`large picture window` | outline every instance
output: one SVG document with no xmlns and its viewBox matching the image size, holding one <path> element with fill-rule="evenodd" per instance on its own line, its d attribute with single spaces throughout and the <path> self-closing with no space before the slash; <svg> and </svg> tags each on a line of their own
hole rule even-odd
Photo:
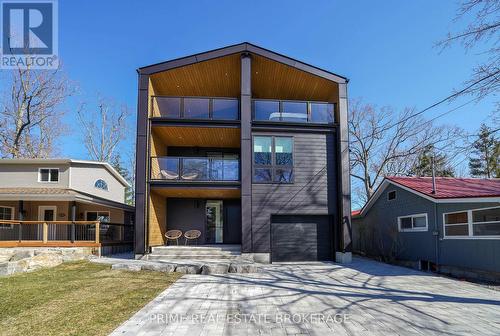
<svg viewBox="0 0 500 336">
<path fill-rule="evenodd" d="M 293 137 L 269 136 L 254 136 L 253 141 L 253 154 L 254 158 L 253 165 L 253 183 L 293 183 Z"/>
<path fill-rule="evenodd" d="M 409 231 L 409 232 L 416 231 L 427 231 L 428 227 L 427 218 L 427 214 L 425 213 L 423 214 L 418 214 L 398 217 L 398 228 L 400 232 L 404 232 Z"/>
<path fill-rule="evenodd" d="M 13 218 L 14 209 L 11 207 L 6 207 L 0 206 L 0 220 L 12 220 Z M 14 225 L 10 224 L 1 224 L 0 222 L 0 229 L 12 229 Z"/>
<path fill-rule="evenodd" d="M 444 230 L 444 238 L 500 238 L 500 207 L 494 207 L 492 208 L 476 209 L 450 213 L 445 213 L 443 216 Z"/>
</svg>

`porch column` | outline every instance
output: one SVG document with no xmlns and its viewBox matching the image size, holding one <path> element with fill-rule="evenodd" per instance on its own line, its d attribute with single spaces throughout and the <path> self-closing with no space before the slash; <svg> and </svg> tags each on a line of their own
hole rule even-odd
<svg viewBox="0 0 500 336">
<path fill-rule="evenodd" d="M 24 219 L 24 203 L 21 199 L 18 203 L 18 217 L 20 221 L 23 221 Z M 18 241 L 21 242 L 22 238 L 22 224 L 19 224 L 18 227 Z"/>
<path fill-rule="evenodd" d="M 240 99 L 241 139 L 241 155 L 240 159 L 243 164 L 240 164 L 241 178 L 241 212 L 242 244 L 241 251 L 245 253 L 252 252 L 253 248 L 252 225 L 252 209 L 251 202 L 252 194 L 251 190 L 252 176 L 252 154 L 251 131 L 251 124 L 252 120 L 251 111 L 251 56 L 248 52 L 241 55 L 241 95 Z"/>
<path fill-rule="evenodd" d="M 136 147 L 136 175 L 135 204 L 135 254 L 143 254 L 146 252 L 147 214 L 147 198 L 148 200 L 146 181 L 147 181 L 148 149 L 148 96 L 149 76 L 139 73 L 138 82 L 137 132 Z"/>
<path fill-rule="evenodd" d="M 20 200 L 18 203 L 18 218 L 21 222 L 22 221 L 24 220 L 24 201 Z"/>
<path fill-rule="evenodd" d="M 351 261 L 352 243 L 351 216 L 350 172 L 349 159 L 349 149 L 348 145 L 349 141 L 348 128 L 347 120 L 348 116 L 347 82 L 344 83 L 339 83 L 339 97 L 338 112 L 337 116 L 339 125 L 337 134 L 338 147 L 337 145 L 338 170 L 339 208 L 337 221 L 340 227 L 339 238 L 338 251 L 336 251 L 336 262 L 347 262 Z"/>
<path fill-rule="evenodd" d="M 73 202 L 71 208 L 71 219 L 72 223 L 71 224 L 70 239 L 72 243 L 75 241 L 75 235 L 76 237 L 75 230 L 77 228 L 75 228 L 76 214 L 76 202 Z"/>
</svg>

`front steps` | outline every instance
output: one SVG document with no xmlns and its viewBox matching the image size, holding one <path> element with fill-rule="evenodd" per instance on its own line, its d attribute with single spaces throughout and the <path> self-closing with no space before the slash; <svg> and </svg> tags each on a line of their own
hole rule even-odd
<svg viewBox="0 0 500 336">
<path fill-rule="evenodd" d="M 179 259 L 186 260 L 184 259 L 197 260 L 231 260 L 238 259 L 241 255 L 241 245 L 199 245 L 181 246 L 171 245 L 169 246 L 152 247 L 152 252 L 147 255 L 147 260 L 158 261 L 170 261 Z"/>
</svg>

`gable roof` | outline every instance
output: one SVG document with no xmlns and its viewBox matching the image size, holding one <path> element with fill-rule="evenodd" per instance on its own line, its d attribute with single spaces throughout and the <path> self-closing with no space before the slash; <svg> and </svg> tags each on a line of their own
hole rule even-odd
<svg viewBox="0 0 500 336">
<path fill-rule="evenodd" d="M 200 62 L 205 61 L 238 53 L 247 52 L 256 54 L 287 65 L 337 83 L 347 83 L 348 79 L 345 77 L 289 57 L 247 42 L 241 43 L 220 48 L 179 58 L 142 67 L 137 70 L 139 74 L 149 75 Z"/>
<path fill-rule="evenodd" d="M 492 202 L 500 202 L 500 179 L 457 178 L 436 177 L 436 193 L 432 192 L 432 177 L 385 177 L 369 201 L 365 204 L 360 213 L 361 217 L 365 215 L 387 187 L 392 184 L 435 203 Z"/>
<path fill-rule="evenodd" d="M 432 177 L 387 177 L 388 180 L 411 189 L 422 194 L 426 195 L 435 199 L 462 198 L 489 197 L 493 197 L 500 196 L 500 179 L 486 179 L 464 178 L 458 178 L 436 177 L 436 190 L 433 194 Z"/>
<path fill-rule="evenodd" d="M 70 164 L 79 164 L 93 166 L 102 166 L 118 180 L 122 185 L 126 187 L 130 187 L 129 182 L 116 171 L 110 164 L 106 162 L 102 162 L 85 160 L 61 159 L 57 158 L 35 159 L 24 158 L 22 159 L 0 159 L 0 165 L 3 164 Z"/>
</svg>

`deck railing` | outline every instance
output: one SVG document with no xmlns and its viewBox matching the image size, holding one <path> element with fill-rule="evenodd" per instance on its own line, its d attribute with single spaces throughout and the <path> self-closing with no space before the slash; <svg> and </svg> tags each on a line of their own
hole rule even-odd
<svg viewBox="0 0 500 336">
<path fill-rule="evenodd" d="M 324 102 L 285 100 L 258 99 L 252 99 L 252 116 L 254 121 L 269 122 L 289 122 L 296 123 L 319 124 L 333 124 L 335 120 L 335 104 Z"/>
<path fill-rule="evenodd" d="M 116 244 L 133 243 L 133 226 L 129 225 L 96 221 L 30 221 L 8 220 L 0 220 L 0 246 L 69 246 L 98 246 L 102 244 Z"/>
<path fill-rule="evenodd" d="M 198 120 L 226 120 L 230 121 L 239 120 L 239 100 L 234 98 L 193 97 L 181 97 L 159 96 L 153 96 L 151 99 L 150 116 L 154 118 L 175 119 Z"/>
<path fill-rule="evenodd" d="M 232 182 L 239 181 L 239 159 L 221 158 L 193 157 L 151 157 L 151 180 L 160 180 L 173 182 L 177 181 L 188 182 Z"/>
</svg>

